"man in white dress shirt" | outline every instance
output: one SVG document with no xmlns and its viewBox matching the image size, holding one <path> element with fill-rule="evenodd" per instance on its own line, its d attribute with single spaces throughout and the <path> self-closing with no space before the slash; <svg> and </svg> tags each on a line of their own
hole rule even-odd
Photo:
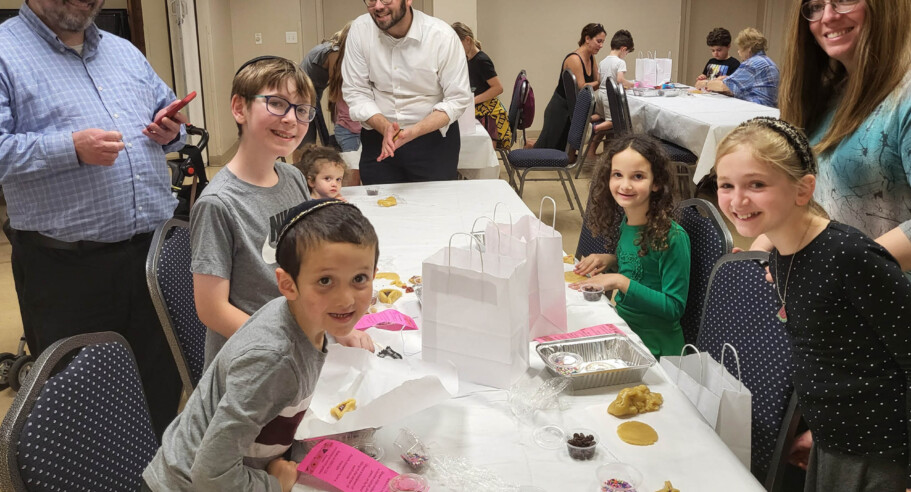
<svg viewBox="0 0 911 492">
<path fill-rule="evenodd" d="M 412 0 L 364 0 L 369 12 L 352 22 L 346 45 L 346 53 L 342 64 L 343 96 L 350 108 L 351 119 L 362 122 L 364 129 L 361 134 L 362 150 L 360 165 L 361 179 L 364 184 L 375 184 L 456 179 L 460 144 L 458 118 L 473 104 L 464 49 L 453 29 L 443 21 L 412 9 Z"/>
</svg>

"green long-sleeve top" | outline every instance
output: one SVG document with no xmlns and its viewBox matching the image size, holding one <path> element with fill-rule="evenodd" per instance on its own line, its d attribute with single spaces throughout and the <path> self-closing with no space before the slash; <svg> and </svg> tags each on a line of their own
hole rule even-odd
<svg viewBox="0 0 911 492">
<path fill-rule="evenodd" d="M 639 246 L 634 244 L 640 233 L 641 226 L 629 226 L 624 217 L 620 227 L 621 233 L 617 248 L 618 272 L 631 280 L 626 295 L 619 291 L 615 297 L 617 312 L 657 358 L 663 355 L 680 355 L 684 342 L 680 320 L 684 312 L 689 286 L 690 260 L 690 242 L 687 234 L 679 224 L 672 222 L 668 237 L 668 249 L 661 251 L 649 250 L 645 256 L 639 256 Z"/>
</svg>

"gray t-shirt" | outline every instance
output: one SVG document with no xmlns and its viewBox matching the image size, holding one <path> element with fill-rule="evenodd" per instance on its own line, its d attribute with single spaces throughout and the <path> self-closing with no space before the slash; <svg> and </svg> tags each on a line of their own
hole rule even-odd
<svg viewBox="0 0 911 492">
<path fill-rule="evenodd" d="M 194 205 L 190 219 L 192 260 L 190 269 L 194 273 L 210 275 L 230 280 L 229 303 L 246 313 L 252 314 L 269 301 L 280 296 L 275 279 L 275 247 L 278 234 L 287 211 L 310 197 L 302 172 L 290 165 L 276 161 L 274 168 L 279 178 L 278 184 L 268 188 L 256 186 L 240 180 L 227 168 L 216 174 Z M 207 330 L 205 353 L 205 368 L 209 365 L 217 352 L 224 345 L 226 338 L 211 330 Z"/>
<path fill-rule="evenodd" d="M 271 301 L 253 315 L 225 345 L 202 377 L 183 410 L 165 431 L 160 448 L 143 474 L 144 480 L 154 492 L 205 491 L 281 491 L 278 480 L 263 471 L 270 461 L 284 454 L 294 443 L 294 433 L 308 407 L 326 357 L 325 341 L 321 351 L 314 347 L 293 317 L 286 299 L 282 297 Z"/>
</svg>

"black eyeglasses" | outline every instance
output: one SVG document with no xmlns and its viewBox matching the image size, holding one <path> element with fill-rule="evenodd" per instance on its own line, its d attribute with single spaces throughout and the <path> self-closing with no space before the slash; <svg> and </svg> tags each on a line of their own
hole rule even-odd
<svg viewBox="0 0 911 492">
<path fill-rule="evenodd" d="M 364 0 L 365 5 L 368 7 L 374 7 L 376 4 L 378 0 Z M 379 0 L 383 5 L 387 5 L 387 6 L 391 4 L 393 0 Z"/>
<path fill-rule="evenodd" d="M 293 108 L 295 112 L 296 119 L 301 123 L 308 123 L 313 120 L 316 114 L 316 107 L 305 104 L 293 104 L 280 96 L 272 95 L 256 95 L 255 98 L 261 98 L 265 99 L 267 109 L 272 115 L 283 117 Z"/>
<path fill-rule="evenodd" d="M 803 17 L 811 22 L 820 21 L 824 14 L 826 5 L 831 4 L 834 11 L 840 14 L 846 14 L 852 12 L 860 2 L 860 0 L 811 0 L 802 4 L 800 10 Z"/>
</svg>

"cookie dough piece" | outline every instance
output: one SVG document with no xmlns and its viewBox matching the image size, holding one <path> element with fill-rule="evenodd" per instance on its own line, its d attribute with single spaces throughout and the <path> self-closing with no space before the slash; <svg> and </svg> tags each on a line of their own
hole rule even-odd
<svg viewBox="0 0 911 492">
<path fill-rule="evenodd" d="M 379 205 L 383 207 L 391 207 L 397 205 L 397 201 L 395 197 L 394 196 L 390 196 L 390 197 L 385 198 L 377 201 L 378 205 Z"/>
<path fill-rule="evenodd" d="M 641 446 L 653 445 L 658 439 L 658 435 L 654 428 L 644 423 L 637 421 L 631 421 L 620 424 L 617 429 L 617 433 L 621 440 L 629 444 Z"/>
<path fill-rule="evenodd" d="M 378 298 L 379 302 L 387 304 L 392 304 L 403 296 L 402 291 L 397 289 L 387 288 L 379 291 L 378 294 Z"/>
<path fill-rule="evenodd" d="M 330 409 L 330 413 L 337 419 L 341 419 L 345 413 L 356 410 L 356 400 L 352 398 L 344 401 L 334 407 Z"/>
<path fill-rule="evenodd" d="M 680 490 L 673 487 L 670 481 L 665 481 L 664 486 L 663 488 L 655 492 L 680 492 Z"/>
<path fill-rule="evenodd" d="M 575 263 L 575 257 L 572 255 L 565 255 L 563 258 L 563 262 L 567 264 L 574 265 Z"/>
<path fill-rule="evenodd" d="M 584 281 L 589 279 L 589 278 L 575 273 L 570 271 L 564 273 L 564 278 L 566 283 L 574 283 Z"/>
<path fill-rule="evenodd" d="M 652 393 L 646 385 L 639 385 L 621 390 L 616 398 L 608 407 L 608 413 L 617 417 L 625 417 L 658 410 L 663 403 L 663 396 L 659 393 Z"/>
<path fill-rule="evenodd" d="M 390 280 L 394 282 L 396 281 L 400 281 L 400 277 L 399 274 L 392 272 L 379 272 L 375 274 L 375 279 L 385 279 Z"/>
</svg>

